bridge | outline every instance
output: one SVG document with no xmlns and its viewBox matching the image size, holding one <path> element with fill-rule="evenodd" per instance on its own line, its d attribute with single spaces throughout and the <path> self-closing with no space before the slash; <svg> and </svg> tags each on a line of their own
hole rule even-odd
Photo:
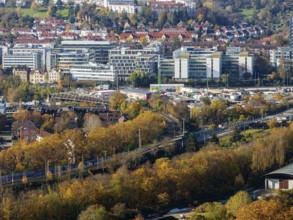
<svg viewBox="0 0 293 220">
<path fill-rule="evenodd" d="M 108 102 L 106 100 L 96 97 L 88 95 L 81 95 L 74 93 L 53 93 L 50 95 L 50 99 L 60 100 L 67 101 L 84 102 L 94 103 L 107 106 L 108 104 Z"/>
</svg>

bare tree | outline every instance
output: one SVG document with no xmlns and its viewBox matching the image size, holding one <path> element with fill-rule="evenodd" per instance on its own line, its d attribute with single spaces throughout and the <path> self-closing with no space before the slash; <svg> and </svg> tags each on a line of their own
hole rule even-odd
<svg viewBox="0 0 293 220">
<path fill-rule="evenodd" d="M 94 129 L 97 128 L 99 128 L 103 126 L 102 123 L 101 119 L 99 118 L 100 117 L 94 114 L 86 113 L 84 117 L 84 129 L 83 127 L 84 132 L 89 132 Z"/>
</svg>

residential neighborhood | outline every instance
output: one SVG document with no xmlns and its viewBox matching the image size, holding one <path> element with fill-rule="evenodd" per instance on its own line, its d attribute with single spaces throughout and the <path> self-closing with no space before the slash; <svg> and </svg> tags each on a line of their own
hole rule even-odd
<svg viewBox="0 0 293 220">
<path fill-rule="evenodd" d="M 262 220 L 266 219 L 292 220 L 293 212 L 293 83 L 293 2 L 286 0 L 97 0 L 0 0 L 0 219 L 17 219 L 141 220 L 176 219 L 207 220 Z"/>
</svg>

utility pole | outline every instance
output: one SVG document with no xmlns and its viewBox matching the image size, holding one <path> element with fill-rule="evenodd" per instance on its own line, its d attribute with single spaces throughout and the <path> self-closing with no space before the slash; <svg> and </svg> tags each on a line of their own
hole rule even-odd
<svg viewBox="0 0 293 220">
<path fill-rule="evenodd" d="M 183 136 L 185 132 L 185 119 L 183 117 L 183 126 L 182 128 L 183 132 Z"/>
<path fill-rule="evenodd" d="M 116 73 L 116 89 L 118 92 L 119 88 L 119 82 L 118 73 Z"/>
<path fill-rule="evenodd" d="M 139 148 L 141 148 L 141 129 L 139 129 Z"/>
</svg>

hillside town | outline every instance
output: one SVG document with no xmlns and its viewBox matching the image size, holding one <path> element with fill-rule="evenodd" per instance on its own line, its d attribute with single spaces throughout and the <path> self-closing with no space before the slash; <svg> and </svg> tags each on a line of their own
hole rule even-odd
<svg viewBox="0 0 293 220">
<path fill-rule="evenodd" d="M 282 220 L 291 220 L 293 215 L 293 109 L 293 3 L 289 0 L 79 0 L 0 0 L 0 219 L 16 219 L 143 220 L 175 219 L 210 220 L 218 219 L 257 220 L 271 219 Z"/>
</svg>

